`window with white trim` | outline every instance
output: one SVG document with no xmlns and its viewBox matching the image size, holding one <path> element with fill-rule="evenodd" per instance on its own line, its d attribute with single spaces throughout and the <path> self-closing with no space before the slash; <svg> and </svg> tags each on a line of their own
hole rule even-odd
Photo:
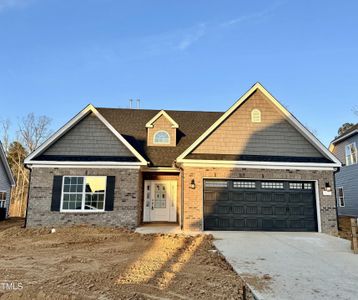
<svg viewBox="0 0 358 300">
<path fill-rule="evenodd" d="M 343 207 L 345 206 L 344 195 L 343 187 L 339 187 L 337 192 L 338 196 L 338 201 L 339 207 Z"/>
<path fill-rule="evenodd" d="M 170 144 L 170 137 L 168 133 L 169 132 L 163 131 L 157 131 L 154 135 L 153 139 L 153 143 L 156 144 Z"/>
<path fill-rule="evenodd" d="M 106 182 L 107 177 L 103 176 L 64 176 L 63 180 L 61 211 L 75 211 L 73 212 L 82 211 L 88 212 L 91 211 L 104 211 L 105 204 Z"/>
<path fill-rule="evenodd" d="M 6 206 L 6 201 L 7 193 L 2 191 L 1 193 L 0 191 L 0 208 L 5 208 Z"/>
<path fill-rule="evenodd" d="M 348 166 L 350 165 L 357 164 L 357 149 L 355 141 L 354 143 L 349 144 L 345 146 L 345 147 L 346 165 Z"/>
<path fill-rule="evenodd" d="M 253 109 L 251 112 L 251 121 L 254 123 L 260 123 L 261 121 L 261 111 L 258 109 Z"/>
</svg>

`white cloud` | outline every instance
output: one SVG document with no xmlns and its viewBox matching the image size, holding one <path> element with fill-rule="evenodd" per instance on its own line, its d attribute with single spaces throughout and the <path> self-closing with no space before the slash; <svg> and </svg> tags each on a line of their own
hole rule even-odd
<svg viewBox="0 0 358 300">
<path fill-rule="evenodd" d="M 261 11 L 256 12 L 251 14 L 243 15 L 233 19 L 221 23 L 221 26 L 224 27 L 232 26 L 240 23 L 259 20 L 269 15 L 273 12 L 285 2 L 281 1 L 275 3 L 270 7 Z"/>
<path fill-rule="evenodd" d="M 197 26 L 189 31 L 189 32 L 185 34 L 184 38 L 180 40 L 178 45 L 177 48 L 181 50 L 185 50 L 190 47 L 190 46 L 196 42 L 205 35 L 207 31 L 207 27 L 206 24 L 202 23 Z"/>
</svg>

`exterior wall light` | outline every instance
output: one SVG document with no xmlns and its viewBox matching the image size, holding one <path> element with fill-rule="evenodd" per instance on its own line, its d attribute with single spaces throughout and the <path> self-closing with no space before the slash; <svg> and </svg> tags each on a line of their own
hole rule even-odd
<svg viewBox="0 0 358 300">
<path fill-rule="evenodd" d="M 193 189 L 197 188 L 196 187 L 195 181 L 196 180 L 192 179 L 190 184 L 190 188 Z"/>
<path fill-rule="evenodd" d="M 328 191 L 332 191 L 332 189 L 329 182 L 326 182 L 325 185 L 325 190 Z"/>
</svg>

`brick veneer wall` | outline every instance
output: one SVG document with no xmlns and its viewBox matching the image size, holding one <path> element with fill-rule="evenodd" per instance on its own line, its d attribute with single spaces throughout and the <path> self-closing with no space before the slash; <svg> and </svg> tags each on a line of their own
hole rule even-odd
<svg viewBox="0 0 358 300">
<path fill-rule="evenodd" d="M 27 227 L 44 226 L 58 226 L 80 224 L 111 226 L 120 226 L 134 228 L 139 224 L 141 207 L 140 199 L 141 187 L 141 175 L 139 169 L 92 169 L 42 168 L 34 168 L 31 173 L 31 180 L 27 221 Z M 114 207 L 113 211 L 109 211 L 96 213 L 67 213 L 52 211 L 50 210 L 52 197 L 53 175 L 65 176 L 63 175 L 85 176 L 115 176 L 115 186 Z"/>
<path fill-rule="evenodd" d="M 202 230 L 203 220 L 203 178 L 235 178 L 270 179 L 305 180 L 309 181 L 318 180 L 321 218 L 321 224 L 322 232 L 334 235 L 338 235 L 336 213 L 336 202 L 334 192 L 329 196 L 323 196 L 323 190 L 325 182 L 329 182 L 334 191 L 333 171 L 290 170 L 248 169 L 236 168 L 212 168 L 184 167 L 184 230 Z M 192 190 L 189 186 L 193 178 L 196 184 L 196 188 Z"/>
</svg>

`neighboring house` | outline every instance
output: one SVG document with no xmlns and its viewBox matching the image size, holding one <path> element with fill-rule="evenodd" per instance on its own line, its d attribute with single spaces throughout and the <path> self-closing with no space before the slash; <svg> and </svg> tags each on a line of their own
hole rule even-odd
<svg viewBox="0 0 358 300">
<path fill-rule="evenodd" d="M 15 184 L 15 182 L 8 163 L 6 157 L 6 155 L 1 142 L 0 143 L 0 220 L 7 218 L 10 204 L 10 199 L 11 189 Z"/>
<path fill-rule="evenodd" d="M 92 224 L 134 227 L 147 222 L 167 222 L 178 223 L 184 230 L 257 230 L 280 231 L 316 231 L 337 234 L 336 205 L 335 197 L 331 190 L 334 186 L 333 173 L 342 164 L 320 142 L 258 82 L 225 112 L 213 112 L 96 108 L 90 104 L 66 124 L 25 160 L 27 167 L 31 169 L 31 179 L 27 220 L 27 226 L 58 226 L 70 224 Z"/>
<path fill-rule="evenodd" d="M 358 137 L 358 124 L 355 125 L 341 135 L 335 138 L 331 143 L 329 148 L 334 155 L 341 161 L 343 165 L 335 175 L 336 183 L 336 192 L 338 211 L 339 215 L 358 217 L 358 159 L 357 155 Z"/>
</svg>

